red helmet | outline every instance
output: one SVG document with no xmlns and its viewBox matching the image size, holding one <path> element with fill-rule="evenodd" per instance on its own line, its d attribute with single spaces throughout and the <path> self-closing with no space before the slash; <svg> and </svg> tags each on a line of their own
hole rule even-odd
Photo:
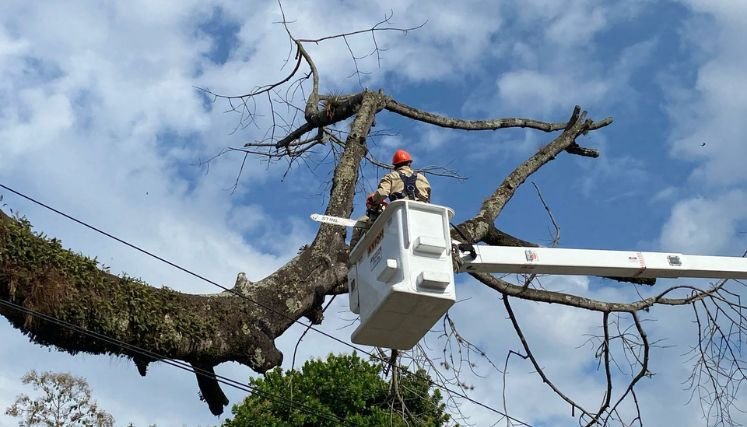
<svg viewBox="0 0 747 427">
<path fill-rule="evenodd" d="M 397 166 L 404 163 L 411 162 L 412 162 L 412 159 L 410 155 L 407 151 L 400 149 L 398 149 L 394 154 L 392 160 L 392 164 L 396 166 Z"/>
</svg>

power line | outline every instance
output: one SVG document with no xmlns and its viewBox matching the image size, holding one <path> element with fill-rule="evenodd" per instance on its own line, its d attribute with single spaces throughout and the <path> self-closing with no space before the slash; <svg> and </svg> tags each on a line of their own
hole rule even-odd
<svg viewBox="0 0 747 427">
<path fill-rule="evenodd" d="M 0 305 L 22 312 L 71 330 L 122 348 L 137 354 L 185 371 L 211 379 L 238 390 L 259 395 L 270 400 L 279 401 L 292 409 L 294 405 L 313 415 L 319 414 L 318 409 L 310 408 L 304 404 L 291 401 L 278 395 L 260 390 L 256 387 L 236 381 L 228 377 L 209 372 L 203 369 L 189 365 L 185 362 L 168 358 L 164 355 L 97 332 L 86 329 L 71 323 L 0 298 Z M 335 414 L 323 414 L 322 416 L 328 419 L 334 417 L 333 421 L 347 422 Z M 521 421 L 510 418 L 520 423 Z"/>
<path fill-rule="evenodd" d="M 335 414 L 321 414 L 317 408 L 311 408 L 301 403 L 290 401 L 286 398 L 259 389 L 250 385 L 241 383 L 230 378 L 209 372 L 203 369 L 189 365 L 185 362 L 169 358 L 156 352 L 146 349 L 94 331 L 89 330 L 65 321 L 6 300 L 0 299 L 0 305 L 4 306 L 58 325 L 62 327 L 117 346 L 147 358 L 163 362 L 169 365 L 210 379 L 214 379 L 220 383 L 245 392 L 256 394 L 274 401 L 282 403 L 291 408 L 295 405 L 312 415 L 320 415 L 328 419 L 345 423 L 344 419 Z"/>
<path fill-rule="evenodd" d="M 285 314 L 263 304 L 233 289 L 228 288 L 199 274 L 115 236 L 33 198 L 1 183 L 0 187 L 83 226 L 97 232 L 129 247 L 165 263 L 175 268 L 248 301 L 271 312 L 308 328 L 337 342 L 368 355 L 373 358 L 383 362 L 389 362 L 383 358 L 354 345 L 344 341 L 328 333 L 310 325 L 307 325 Z M 432 385 L 490 411 L 526 426 L 531 425 L 498 410 L 471 398 L 465 394 L 451 389 L 430 379 L 427 381 Z M 399 372 L 406 371 L 402 367 L 394 366 Z"/>
<path fill-rule="evenodd" d="M 167 264 L 179 270 L 250 302 L 271 312 L 317 332 L 344 345 L 352 346 L 348 343 L 328 333 L 301 322 L 271 307 L 265 305 L 233 289 L 224 286 L 162 257 L 126 241 L 111 234 L 37 200 L 0 183 L 0 187 L 43 207 L 62 216 L 96 232 L 106 236 L 118 242 L 149 256 Z M 355 349 L 364 353 L 371 354 L 364 350 L 353 346 Z"/>
<path fill-rule="evenodd" d="M 68 219 L 140 252 L 167 264 L 179 270 L 219 288 L 271 312 L 314 331 L 337 342 L 369 356 L 382 362 L 389 363 L 386 359 L 365 350 L 310 325 L 305 324 L 271 307 L 265 305 L 235 290 L 222 285 L 160 256 L 139 247 L 61 211 L 1 183 L 0 187 Z M 432 385 L 483 408 L 523 425 L 531 427 L 531 425 L 478 401 L 471 398 L 465 394 L 451 389 L 430 379 L 427 381 Z M 404 368 L 397 366 L 393 367 L 401 372 L 407 372 Z"/>
</svg>

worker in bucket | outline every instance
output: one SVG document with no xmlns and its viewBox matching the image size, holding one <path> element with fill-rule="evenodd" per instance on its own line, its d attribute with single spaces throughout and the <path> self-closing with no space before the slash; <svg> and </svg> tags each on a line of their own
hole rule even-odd
<svg viewBox="0 0 747 427">
<path fill-rule="evenodd" d="M 429 203 L 431 199 L 431 187 L 424 174 L 416 172 L 412 169 L 412 156 L 406 151 L 398 148 L 393 155 L 392 162 L 394 169 L 380 180 L 377 190 L 369 194 L 366 200 L 367 214 L 359 219 L 351 239 L 351 248 L 355 245 L 386 205 L 386 198 L 391 202 L 396 200 L 405 199 Z"/>
<path fill-rule="evenodd" d="M 431 187 L 425 175 L 415 172 L 411 167 L 412 163 L 412 159 L 409 153 L 401 149 L 397 149 L 393 156 L 392 162 L 394 166 L 394 170 L 383 177 L 379 183 L 377 190 L 369 194 L 367 198 L 367 206 L 375 206 L 382 203 L 387 198 L 391 201 L 402 199 L 414 200 L 424 202 L 430 202 L 431 196 Z"/>
</svg>

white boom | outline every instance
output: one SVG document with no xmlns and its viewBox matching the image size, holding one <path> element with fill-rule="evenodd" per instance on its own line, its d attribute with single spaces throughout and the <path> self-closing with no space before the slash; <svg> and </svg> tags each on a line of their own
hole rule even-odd
<svg viewBox="0 0 747 427">
<path fill-rule="evenodd" d="M 461 272 L 529 273 L 563 275 L 585 275 L 636 278 L 676 278 L 680 277 L 701 278 L 747 279 L 747 258 L 711 256 L 687 255 L 675 253 L 548 248 L 480 246 L 471 246 L 475 254 L 464 252 L 460 253 L 462 263 Z"/>
<path fill-rule="evenodd" d="M 675 253 L 522 247 L 507 247 L 461 244 L 451 240 L 449 223 L 454 211 L 447 207 L 407 200 L 396 200 L 389 205 L 350 252 L 348 275 L 349 302 L 351 311 L 360 315 L 360 323 L 350 338 L 354 343 L 406 350 L 412 348 L 456 301 L 456 288 L 454 280 L 453 256 L 459 257 L 460 272 L 527 273 L 566 275 L 591 275 L 624 278 L 673 278 L 677 277 L 747 279 L 747 258 L 686 255 Z M 359 226 L 356 220 L 315 214 L 311 217 L 316 221 L 346 227 Z"/>
</svg>

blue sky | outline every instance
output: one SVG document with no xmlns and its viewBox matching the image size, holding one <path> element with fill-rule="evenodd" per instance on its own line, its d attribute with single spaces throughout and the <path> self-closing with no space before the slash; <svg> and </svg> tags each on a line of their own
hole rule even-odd
<svg viewBox="0 0 747 427">
<path fill-rule="evenodd" d="M 284 3 L 295 36 L 307 38 L 366 28 L 393 11 L 396 26 L 426 25 L 405 36 L 393 32 L 379 35 L 383 57 L 360 60 L 364 87 L 383 90 L 404 103 L 435 112 L 467 118 L 522 117 L 564 122 L 578 103 L 595 119 L 614 116 L 614 124 L 580 141 L 603 152 L 597 160 L 561 155 L 533 177 L 561 227 L 561 247 L 661 250 L 739 256 L 747 246 L 747 170 L 742 163 L 747 156 L 747 88 L 742 82 L 747 66 L 741 43 L 747 36 L 747 4 L 734 1 L 634 1 L 618 2 L 528 0 L 521 2 L 347 2 L 331 1 Z M 316 231 L 307 215 L 322 211 L 331 167 L 321 154 L 285 173 L 288 165 L 250 159 L 235 190 L 231 191 L 243 158 L 228 154 L 204 164 L 220 150 L 262 137 L 270 116 L 262 104 L 257 126 L 237 129 L 238 115 L 225 113 L 226 103 L 207 103 L 194 86 L 236 95 L 279 77 L 289 48 L 276 3 L 222 0 L 34 3 L 6 0 L 0 22 L 0 181 L 222 283 L 231 286 L 239 270 L 258 280 L 288 260 Z M 156 366 L 142 379 L 129 361 L 83 355 L 72 356 L 37 347 L 0 319 L 0 407 L 5 408 L 19 391 L 20 376 L 29 369 L 68 370 L 89 379 L 100 404 L 124 424 L 205 425 L 218 422 L 198 400 L 194 377 L 166 366 Z M 368 142 L 376 157 L 387 160 L 396 147 L 408 148 L 419 166 L 447 166 L 470 179 L 463 181 L 433 176 L 434 202 L 455 208 L 457 221 L 469 218 L 508 172 L 553 136 L 524 130 L 471 133 L 429 127 L 382 112 L 375 128 L 387 133 Z M 599 330 L 601 315 L 531 303 L 517 303 L 517 310 L 547 372 L 585 401 L 597 402 L 601 388 L 585 335 Z M 700 409 L 681 388 L 689 370 L 683 355 L 694 339 L 689 310 L 653 309 L 649 333 L 670 346 L 656 351 L 652 366 L 657 375 L 643 384 L 644 418 L 654 425 L 701 425 Z M 213 293 L 216 289 L 4 193 L 5 207 L 24 213 L 39 230 L 121 272 L 186 292 Z M 518 349 L 497 294 L 468 280 L 459 279 L 459 302 L 453 311 L 462 332 L 502 363 L 508 349 Z M 511 414 L 537 425 L 568 425 L 570 409 L 551 397 L 527 364 L 514 360 L 507 381 Z M 524 185 L 496 223 L 500 228 L 525 239 L 547 244 L 551 225 L 531 185 Z M 361 89 L 345 44 L 336 41 L 307 46 L 322 74 L 322 92 L 345 93 Z M 543 285 L 600 298 L 631 298 L 630 289 L 620 284 L 574 277 L 543 279 Z M 485 378 L 473 378 L 475 399 L 499 408 L 503 378 L 484 367 Z M 337 298 L 321 328 L 346 340 L 351 332 L 346 298 Z M 299 347 L 301 359 L 350 349 L 310 334 Z M 279 341 L 288 367 L 298 331 L 292 330 Z M 247 379 L 250 370 L 227 363 L 218 372 L 236 379 Z M 351 47 L 359 56 L 371 51 L 369 36 L 351 39 Z M 464 404 L 476 424 L 494 423 L 494 416 Z M 368 166 L 360 190 L 371 190 L 381 172 Z M 12 419 L 0 415 L 0 425 L 13 425 Z M 438 354 L 435 334 L 428 341 Z M 228 390 L 236 403 L 242 393 Z"/>
</svg>

